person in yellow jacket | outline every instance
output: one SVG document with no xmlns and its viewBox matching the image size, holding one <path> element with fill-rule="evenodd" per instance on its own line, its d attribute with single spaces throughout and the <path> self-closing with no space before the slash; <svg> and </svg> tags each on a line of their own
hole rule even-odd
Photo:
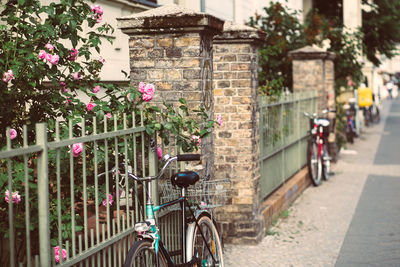
<svg viewBox="0 0 400 267">
<path fill-rule="evenodd" d="M 361 85 L 358 89 L 358 98 L 359 108 L 363 110 L 364 120 L 366 126 L 368 126 L 369 122 L 372 122 L 372 116 L 371 112 L 373 103 L 373 93 L 371 88 L 365 86 L 365 84 L 361 84 Z"/>
</svg>

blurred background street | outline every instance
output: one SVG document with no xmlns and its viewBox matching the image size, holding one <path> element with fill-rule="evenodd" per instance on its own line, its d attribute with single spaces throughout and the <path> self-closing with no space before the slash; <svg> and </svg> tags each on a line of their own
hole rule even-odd
<svg viewBox="0 0 400 267">
<path fill-rule="evenodd" d="M 381 123 L 364 129 L 363 135 L 352 145 L 348 145 L 339 155 L 338 163 L 333 166 L 334 175 L 320 187 L 309 187 L 294 203 L 288 210 L 282 213 L 279 219 L 272 227 L 267 230 L 266 236 L 261 243 L 255 246 L 239 245 L 225 245 L 226 266 L 399 266 L 400 247 L 398 222 L 400 218 L 400 204 L 398 196 L 400 189 L 400 159 L 396 155 L 400 149 L 400 143 L 398 139 L 400 131 L 400 99 L 394 99 L 383 102 L 383 107 Z"/>
</svg>

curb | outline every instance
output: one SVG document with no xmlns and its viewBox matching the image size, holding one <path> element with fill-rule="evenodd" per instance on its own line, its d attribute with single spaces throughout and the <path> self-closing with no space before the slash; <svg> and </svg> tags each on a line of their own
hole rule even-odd
<svg viewBox="0 0 400 267">
<path fill-rule="evenodd" d="M 273 193 L 261 204 L 260 211 L 260 220 L 262 224 L 263 233 L 265 233 L 266 229 L 271 225 L 275 217 L 279 217 L 282 211 L 288 208 L 304 191 L 307 187 L 311 185 L 311 181 L 308 174 L 308 170 L 307 165 L 295 174 Z"/>
</svg>

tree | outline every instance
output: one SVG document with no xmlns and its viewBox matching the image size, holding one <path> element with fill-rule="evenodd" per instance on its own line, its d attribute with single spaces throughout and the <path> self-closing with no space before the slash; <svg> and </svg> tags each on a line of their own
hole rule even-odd
<svg viewBox="0 0 400 267">
<path fill-rule="evenodd" d="M 362 11 L 362 25 L 360 29 L 360 33 L 362 36 L 362 49 L 363 53 L 375 66 L 379 66 L 381 62 L 379 55 L 384 55 L 390 59 L 396 55 L 396 46 L 400 41 L 400 1 L 378 0 L 361 0 L 364 7 Z M 323 15 L 332 22 L 334 27 L 343 28 L 342 15 L 342 0 L 333 0 L 329 1 L 321 0 L 314 0 L 313 4 L 314 8 L 318 9 L 318 12 Z"/>
<path fill-rule="evenodd" d="M 362 3 L 370 8 L 368 9 L 364 9 L 362 13 L 362 25 L 361 30 L 363 34 L 363 52 L 369 61 L 371 61 L 374 65 L 379 66 L 381 62 L 378 54 L 385 55 L 388 59 L 393 58 L 396 54 L 396 45 L 400 43 L 400 1 L 377 0 L 373 1 L 363 0 Z"/>
<path fill-rule="evenodd" d="M 303 27 L 297 17 L 297 12 L 288 10 L 278 2 L 270 2 L 269 6 L 264 8 L 265 15 L 256 15 L 250 18 L 248 25 L 258 28 L 266 32 L 266 39 L 259 51 L 259 65 L 262 69 L 259 73 L 259 84 L 262 88 L 261 93 L 268 94 L 272 94 L 281 92 L 283 88 L 292 88 L 292 64 L 288 56 L 288 52 L 304 46 L 306 44 L 303 32 Z"/>
</svg>

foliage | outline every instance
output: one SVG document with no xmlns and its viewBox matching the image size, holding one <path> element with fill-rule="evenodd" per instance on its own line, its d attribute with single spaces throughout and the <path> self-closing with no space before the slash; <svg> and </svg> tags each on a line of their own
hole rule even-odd
<svg viewBox="0 0 400 267">
<path fill-rule="evenodd" d="M 400 42 L 400 1 L 395 1 L 379 0 L 371 1 L 363 0 L 362 3 L 370 8 L 366 9 L 363 9 L 362 18 L 362 25 L 361 30 L 363 34 L 362 43 L 363 41 L 363 52 L 366 56 L 368 60 L 372 62 L 376 66 L 380 65 L 381 61 L 378 54 L 384 55 L 389 59 L 394 57 L 397 53 L 396 45 Z"/>
<path fill-rule="evenodd" d="M 311 10 L 307 15 L 304 24 L 301 24 L 296 17 L 296 13 L 286 9 L 278 2 L 270 2 L 269 7 L 264 8 L 265 12 L 263 16 L 257 15 L 250 18 L 249 25 L 259 28 L 267 33 L 267 38 L 259 52 L 259 63 L 261 70 L 259 74 L 260 88 L 261 94 L 272 95 L 281 95 L 284 88 L 291 88 L 292 84 L 292 63 L 288 58 L 288 52 L 307 45 L 327 46 L 328 51 L 336 53 L 335 66 L 335 91 L 338 96 L 342 87 L 349 88 L 349 79 L 353 80 L 353 86 L 357 86 L 360 82 L 362 78 L 362 64 L 358 61 L 362 47 L 361 41 L 363 36 L 359 33 L 351 33 L 341 26 L 341 22 L 334 14 L 338 13 L 335 8 L 340 7 L 341 3 L 326 1 L 322 2 L 316 1 L 317 7 L 322 8 L 327 16 L 321 15 L 317 9 Z M 342 120 L 343 113 L 338 112 L 337 117 L 339 127 Z M 339 143 L 343 138 L 338 136 Z"/>
<path fill-rule="evenodd" d="M 259 83 L 261 87 L 261 93 L 269 95 L 280 92 L 284 88 L 292 88 L 292 67 L 290 59 L 288 57 L 288 52 L 304 46 L 305 42 L 303 31 L 303 27 L 297 17 L 297 12 L 288 10 L 278 2 L 270 2 L 269 6 L 264 8 L 265 14 L 261 15 L 257 14 L 249 20 L 248 25 L 258 28 L 266 32 L 266 39 L 259 51 L 259 65 L 261 69 L 259 73 Z"/>
<path fill-rule="evenodd" d="M 361 42 L 360 44 L 361 37 L 359 33 L 348 33 L 344 28 L 334 27 L 336 22 L 328 19 L 328 18 L 320 14 L 318 10 L 314 9 L 308 13 L 305 22 L 305 33 L 308 45 L 315 44 L 319 46 L 323 46 L 323 43 L 329 41 L 329 46 L 328 51 L 335 53 L 336 57 L 335 62 L 335 91 L 337 96 L 340 92 L 340 88 L 348 86 L 347 81 L 348 83 L 347 77 L 351 76 L 355 85 L 359 84 L 362 78 L 362 65 L 358 60 L 360 55 L 361 47 Z"/>
<path fill-rule="evenodd" d="M 361 36 L 363 53 L 375 66 L 379 66 L 381 62 L 381 59 L 379 55 L 383 55 L 390 59 L 397 54 L 396 44 L 400 43 L 400 4 L 398 1 L 376 0 L 372 1 L 368 0 L 362 0 L 363 9 L 362 10 L 362 25 L 359 33 Z M 343 28 L 342 14 L 343 4 L 343 0 L 334 0 L 328 1 L 322 0 L 314 1 L 314 7 L 318 9 L 320 13 L 329 19 L 333 23 L 334 27 Z"/>
</svg>

